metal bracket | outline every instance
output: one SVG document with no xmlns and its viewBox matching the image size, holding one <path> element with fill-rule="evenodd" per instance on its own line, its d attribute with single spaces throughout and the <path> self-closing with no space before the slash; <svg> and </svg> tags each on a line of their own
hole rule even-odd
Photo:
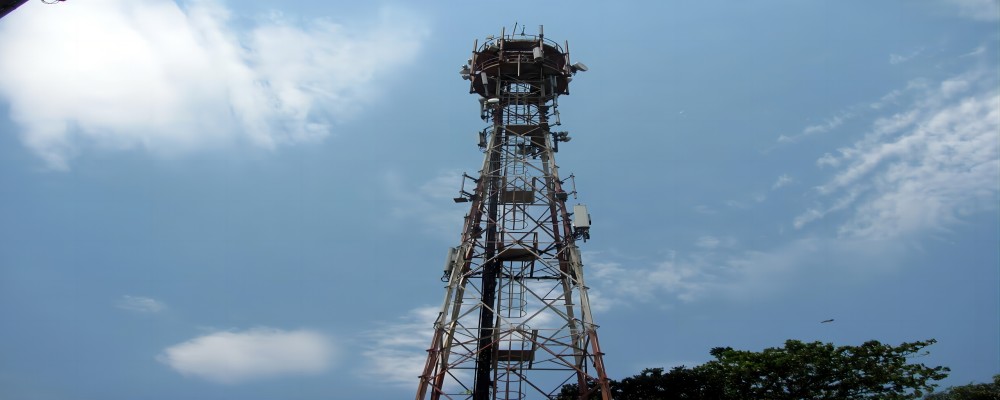
<svg viewBox="0 0 1000 400">
<path fill-rule="evenodd" d="M 467 180 L 471 180 L 474 184 L 478 184 L 479 180 L 475 178 L 470 176 L 466 173 L 463 173 L 463 177 L 460 191 L 459 192 L 459 196 L 452 199 L 456 203 L 462 203 L 477 200 L 478 196 L 465 190 L 465 185 Z"/>
</svg>

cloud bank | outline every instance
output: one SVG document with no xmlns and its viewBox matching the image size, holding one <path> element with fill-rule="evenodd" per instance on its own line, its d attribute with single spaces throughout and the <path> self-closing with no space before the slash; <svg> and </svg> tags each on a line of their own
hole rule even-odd
<svg viewBox="0 0 1000 400">
<path fill-rule="evenodd" d="M 308 330 L 285 331 L 271 328 L 258 328 L 240 332 L 217 332 L 195 338 L 167 348 L 156 358 L 183 375 L 193 376 L 217 383 L 233 384 L 256 379 L 288 375 L 318 374 L 328 369 L 333 353 L 333 348 L 329 340 L 324 335 Z"/>
<path fill-rule="evenodd" d="M 384 7 L 373 20 L 346 26 L 320 17 L 299 22 L 276 13 L 249 21 L 241 20 L 224 6 L 207 0 L 180 5 L 172 1 L 98 0 L 60 3 L 58 8 L 30 3 L 18 10 L 17 18 L 6 19 L 0 27 L 0 95 L 10 103 L 11 119 L 21 126 L 20 139 L 52 169 L 68 169 L 71 158 L 85 151 L 140 149 L 166 156 L 198 150 L 243 144 L 269 149 L 284 145 L 315 142 L 330 136 L 334 121 L 353 114 L 379 90 L 376 80 L 414 58 L 426 33 L 420 21 L 399 10 Z"/>
</svg>

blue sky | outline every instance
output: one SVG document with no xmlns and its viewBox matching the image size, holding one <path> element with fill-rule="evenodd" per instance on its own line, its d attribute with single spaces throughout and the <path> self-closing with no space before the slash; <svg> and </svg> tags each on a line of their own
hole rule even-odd
<svg viewBox="0 0 1000 400">
<path fill-rule="evenodd" d="M 564 175 L 574 172 L 580 197 L 593 215 L 592 239 L 582 246 L 608 371 L 616 379 L 653 367 L 700 364 L 717 345 L 758 351 L 794 339 L 851 345 L 874 339 L 890 343 L 937 338 L 921 362 L 953 368 L 946 385 L 982 381 L 1000 372 L 1000 193 L 1000 4 L 996 0 L 671 2 L 531 2 L 487 3 L 271 2 L 72 0 L 52 6 L 32 1 L 0 21 L 0 321 L 0 397 L 22 399 L 405 398 L 412 395 L 443 288 L 439 278 L 447 248 L 457 243 L 465 207 L 452 203 L 463 173 L 478 169 L 478 103 L 458 73 L 477 38 L 498 34 L 503 26 L 544 24 L 547 38 L 569 41 L 572 58 L 589 66 L 560 101 L 562 121 L 574 138 L 557 155 Z"/>
</svg>

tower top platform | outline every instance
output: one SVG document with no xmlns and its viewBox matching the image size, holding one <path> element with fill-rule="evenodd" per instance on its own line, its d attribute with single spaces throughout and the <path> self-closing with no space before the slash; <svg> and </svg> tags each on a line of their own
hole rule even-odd
<svg viewBox="0 0 1000 400">
<path fill-rule="evenodd" d="M 545 38 L 539 26 L 539 35 L 532 35 L 518 34 L 508 34 L 502 31 L 500 37 L 488 36 L 481 46 L 476 40 L 472 56 L 460 72 L 464 79 L 471 80 L 470 93 L 476 93 L 485 98 L 494 97 L 505 89 L 499 85 L 518 83 L 534 85 L 544 84 L 549 90 L 548 95 L 553 96 L 568 93 L 568 85 L 577 70 L 587 70 L 583 64 L 571 64 L 568 49 L 568 41 L 564 46 Z"/>
</svg>

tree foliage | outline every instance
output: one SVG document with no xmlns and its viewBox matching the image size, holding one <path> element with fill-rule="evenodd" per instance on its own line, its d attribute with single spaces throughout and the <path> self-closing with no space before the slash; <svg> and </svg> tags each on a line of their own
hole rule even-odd
<svg viewBox="0 0 1000 400">
<path fill-rule="evenodd" d="M 892 400 L 917 399 L 937 386 L 934 382 L 947 376 L 948 368 L 939 366 L 933 367 L 911 362 L 912 358 L 927 354 L 922 350 L 936 341 L 932 339 L 891 346 L 875 341 L 870 341 L 858 346 L 839 346 L 818 342 L 807 343 L 795 340 L 786 341 L 784 347 L 767 349 L 757 352 L 720 348 L 711 349 L 710 353 L 715 359 L 697 367 L 677 367 L 666 373 L 660 368 L 647 369 L 635 376 L 609 383 L 615 400 L 668 400 L 679 399 L 700 400 L 759 399 L 763 400 L 842 399 L 883 399 Z M 574 399 L 577 392 L 576 385 L 569 385 L 561 391 L 559 399 Z M 590 398 L 601 398 L 598 394 Z"/>
<path fill-rule="evenodd" d="M 953 386 L 942 392 L 930 395 L 925 398 L 927 400 L 1000 400 L 1000 375 L 994 375 L 992 383 L 971 384 L 960 386 Z"/>
</svg>

